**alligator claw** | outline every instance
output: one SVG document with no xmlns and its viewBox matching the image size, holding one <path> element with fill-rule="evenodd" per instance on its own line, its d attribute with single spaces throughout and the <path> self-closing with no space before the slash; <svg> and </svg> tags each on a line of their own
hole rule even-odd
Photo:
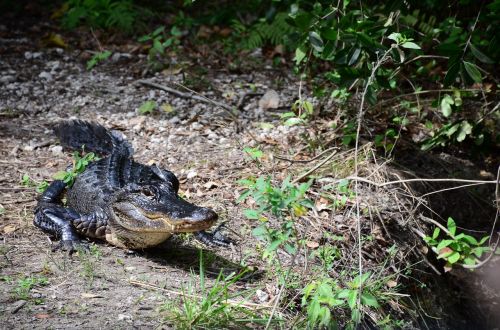
<svg viewBox="0 0 500 330">
<path fill-rule="evenodd" d="M 52 252 L 59 250 L 66 251 L 71 255 L 75 252 L 79 251 L 88 252 L 90 251 L 89 247 L 86 243 L 76 240 L 60 240 L 59 243 L 52 248 Z"/>
<path fill-rule="evenodd" d="M 200 231 L 194 233 L 194 237 L 199 241 L 204 244 L 210 247 L 228 247 L 232 244 L 235 244 L 232 240 L 224 236 L 221 232 L 221 228 L 224 227 L 224 223 L 222 223 L 212 232 Z"/>
</svg>

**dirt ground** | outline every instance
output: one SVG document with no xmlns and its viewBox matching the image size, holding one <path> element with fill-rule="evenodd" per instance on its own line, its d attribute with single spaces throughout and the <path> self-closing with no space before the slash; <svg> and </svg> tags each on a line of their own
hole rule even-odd
<svg viewBox="0 0 500 330">
<path fill-rule="evenodd" d="M 243 102 L 237 123 L 221 108 L 191 99 L 181 98 L 160 90 L 138 84 L 145 61 L 144 55 L 128 51 L 127 47 L 116 51 L 110 60 L 89 71 L 84 68 L 89 55 L 85 50 L 42 46 L 39 39 L 51 29 L 36 24 L 23 27 L 0 25 L 0 303 L 0 327 L 6 329 L 52 328 L 56 329 L 135 328 L 176 328 L 165 317 L 169 302 L 175 301 L 190 282 L 199 282 L 197 270 L 200 263 L 198 243 L 185 234 L 175 237 L 160 247 L 146 251 L 126 251 L 96 241 L 89 254 L 68 255 L 60 251 L 52 252 L 50 238 L 32 225 L 33 213 L 37 197 L 35 185 L 44 180 L 51 181 L 53 175 L 71 163 L 71 155 L 60 148 L 50 129 L 58 121 L 73 118 L 95 121 L 109 128 L 121 131 L 134 146 L 136 160 L 148 164 L 156 163 L 175 172 L 181 183 L 181 192 L 186 199 L 198 205 L 211 207 L 218 213 L 221 222 L 227 222 L 227 233 L 239 243 L 231 248 L 205 250 L 203 259 L 208 283 L 212 283 L 221 269 L 225 272 L 238 271 L 241 263 L 262 269 L 262 262 L 255 252 L 256 242 L 250 231 L 255 226 L 242 215 L 242 207 L 235 202 L 242 189 L 237 183 L 239 179 L 258 174 L 256 165 L 243 153 L 243 147 L 254 146 L 258 142 L 280 154 L 294 154 L 302 148 L 298 137 L 307 129 L 277 125 L 273 128 L 260 125 L 262 118 L 276 118 L 277 114 L 259 109 L 258 102 L 263 93 L 272 88 L 278 90 L 281 104 L 292 104 L 298 90 L 298 80 L 264 65 L 260 71 L 234 73 L 210 67 L 207 79 L 211 85 L 205 96 L 232 105 Z M 157 83 L 173 86 L 185 80 L 185 72 L 171 70 L 147 78 Z M 271 171 L 283 179 L 289 171 L 289 163 L 268 159 Z M 156 101 L 161 110 L 149 115 L 139 115 L 137 109 L 148 100 Z M 232 290 L 265 288 L 267 284 L 241 281 Z M 250 299 L 256 304 L 267 304 L 275 292 L 270 288 L 267 297 L 255 295 Z M 481 277 L 477 277 L 469 292 L 482 286 Z M 30 280 L 37 282 L 30 291 L 22 290 Z M 484 276 L 494 277 L 494 265 L 489 267 Z M 21 183 L 23 175 L 29 175 L 31 184 Z M 241 96 L 255 89 L 261 94 L 248 94 L 244 101 Z M 468 305 L 475 297 L 463 296 Z"/>
</svg>

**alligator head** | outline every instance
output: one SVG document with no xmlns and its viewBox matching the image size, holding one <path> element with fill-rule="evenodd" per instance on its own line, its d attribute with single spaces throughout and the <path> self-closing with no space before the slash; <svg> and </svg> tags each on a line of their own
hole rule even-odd
<svg viewBox="0 0 500 330">
<path fill-rule="evenodd" d="M 153 246 L 166 239 L 172 234 L 186 232 L 197 232 L 210 228 L 216 221 L 218 217 L 214 211 L 208 208 L 197 206 L 186 201 L 178 195 L 179 184 L 177 179 L 171 172 L 165 171 L 156 173 L 159 169 L 154 167 L 153 171 L 158 176 L 154 179 L 149 178 L 144 184 L 129 183 L 116 193 L 111 204 L 114 215 L 111 227 L 115 232 L 112 236 L 105 239 L 116 245 L 123 245 L 129 247 L 142 247 Z"/>
</svg>

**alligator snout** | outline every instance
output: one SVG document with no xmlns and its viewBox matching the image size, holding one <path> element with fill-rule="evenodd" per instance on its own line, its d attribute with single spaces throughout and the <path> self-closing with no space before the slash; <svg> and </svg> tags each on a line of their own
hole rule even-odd
<svg viewBox="0 0 500 330">
<path fill-rule="evenodd" d="M 192 212 L 191 219 L 193 221 L 199 222 L 197 221 L 204 222 L 215 222 L 218 218 L 218 216 L 212 209 L 201 207 Z"/>
</svg>

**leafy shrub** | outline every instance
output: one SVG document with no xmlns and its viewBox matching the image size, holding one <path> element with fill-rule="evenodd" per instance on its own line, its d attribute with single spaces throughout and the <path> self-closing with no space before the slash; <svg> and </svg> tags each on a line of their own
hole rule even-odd
<svg viewBox="0 0 500 330">
<path fill-rule="evenodd" d="M 62 19 L 62 24 L 64 28 L 72 29 L 82 24 L 92 27 L 107 29 L 114 28 L 126 32 L 132 32 L 136 24 L 139 17 L 139 9 L 133 5 L 133 1 L 129 0 L 69 0 L 67 3 L 67 10 Z"/>
</svg>

